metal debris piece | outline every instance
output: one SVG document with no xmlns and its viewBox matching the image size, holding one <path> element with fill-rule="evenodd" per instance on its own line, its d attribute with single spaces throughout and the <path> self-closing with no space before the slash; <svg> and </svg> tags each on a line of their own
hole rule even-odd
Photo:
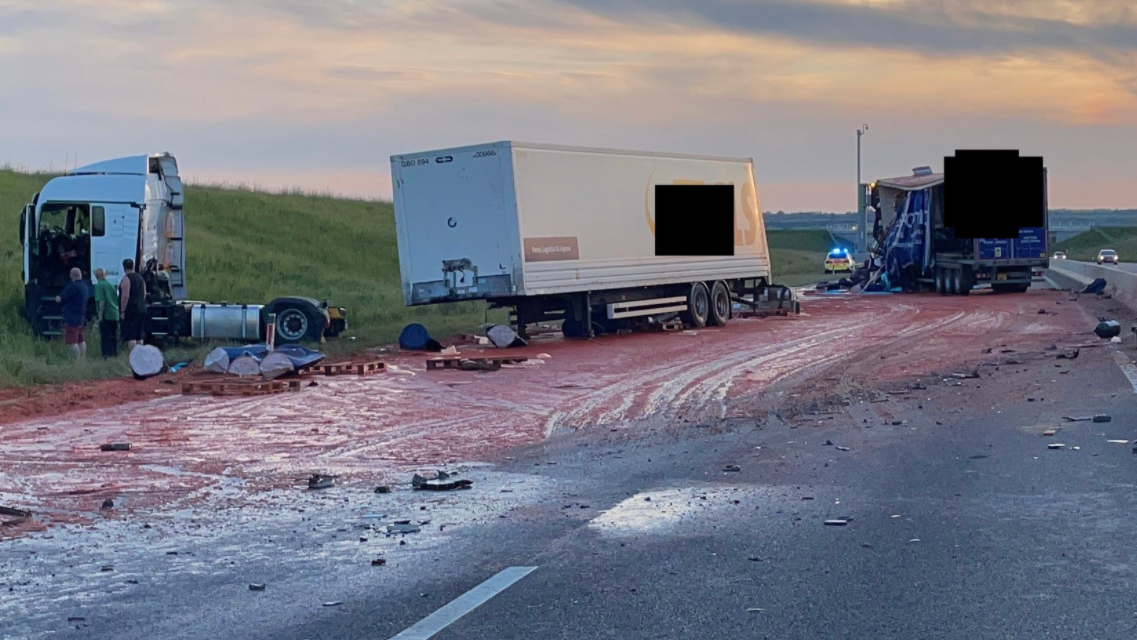
<svg viewBox="0 0 1137 640">
<path fill-rule="evenodd" d="M 850 451 L 850 447 L 840 446 L 836 446 L 837 450 L 846 452 Z"/>
<path fill-rule="evenodd" d="M 336 476 L 317 474 L 312 474 L 307 480 L 309 490 L 315 490 L 329 488 L 334 486 L 334 479 Z"/>
<path fill-rule="evenodd" d="M 1048 449 L 1061 449 L 1065 447 L 1066 446 L 1062 443 L 1050 443 L 1052 444 L 1048 444 Z"/>
<path fill-rule="evenodd" d="M 824 521 L 824 524 L 828 526 L 844 526 L 848 524 L 848 520 L 844 519 L 829 519 Z"/>
<path fill-rule="evenodd" d="M 724 467 L 723 472 L 740 472 L 741 468 L 737 465 L 728 465 Z"/>
<path fill-rule="evenodd" d="M 1069 416 L 1063 416 L 1063 419 L 1069 422 L 1076 422 L 1091 421 L 1094 419 L 1091 417 Z"/>
<path fill-rule="evenodd" d="M 102 572 L 112 572 L 114 569 L 113 565 L 103 565 L 100 570 Z"/>
<path fill-rule="evenodd" d="M 386 564 L 386 559 L 382 558 L 377 558 L 371 561 L 371 566 L 382 566 Z"/>
<path fill-rule="evenodd" d="M 763 608 L 751 607 L 746 609 L 747 612 L 763 612 L 764 610 Z"/>
<path fill-rule="evenodd" d="M 1097 423 L 1105 423 L 1111 421 L 1111 415 L 1099 414 L 1092 417 L 1092 422 Z"/>
<path fill-rule="evenodd" d="M 105 452 L 114 451 L 129 451 L 132 445 L 128 442 L 119 442 L 117 443 L 109 443 L 100 445 L 100 450 Z"/>
<path fill-rule="evenodd" d="M 1057 428 L 1051 428 L 1046 430 L 1045 430 L 1042 435 L 1045 436 L 1053 436 L 1061 429 Z"/>
<path fill-rule="evenodd" d="M 989 457 L 988 455 L 984 454 L 976 454 L 971 456 L 970 455 L 970 459 L 984 459 Z"/>
<path fill-rule="evenodd" d="M 24 522 L 30 518 L 32 514 L 30 511 L 8 507 L 0 506 L 0 515 L 12 516 L 12 519 L 0 521 L 0 526 L 10 526 L 20 524 Z"/>
<path fill-rule="evenodd" d="M 976 371 L 965 373 L 952 373 L 951 376 L 958 379 L 976 379 L 981 377 Z"/>
<path fill-rule="evenodd" d="M 1107 441 L 1109 443 L 1129 444 L 1129 440 L 1112 439 Z"/>
<path fill-rule="evenodd" d="M 331 602 L 326 602 L 322 603 L 322 606 L 327 607 L 339 606 L 343 604 L 343 602 L 341 601 L 329 601 Z"/>
<path fill-rule="evenodd" d="M 421 531 L 421 528 L 417 525 L 407 523 L 402 523 L 392 524 L 387 526 L 387 533 L 400 533 L 404 534 L 411 533 L 417 533 Z"/>
<path fill-rule="evenodd" d="M 375 493 L 384 494 L 391 493 L 391 488 L 385 485 L 381 485 L 375 488 Z"/>
<path fill-rule="evenodd" d="M 250 583 L 248 587 L 250 591 L 265 591 L 267 585 L 263 583 Z"/>
</svg>

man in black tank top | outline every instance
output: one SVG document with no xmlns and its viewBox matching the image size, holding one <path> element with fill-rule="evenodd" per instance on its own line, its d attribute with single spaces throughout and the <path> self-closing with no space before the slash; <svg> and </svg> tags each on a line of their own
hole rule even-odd
<svg viewBox="0 0 1137 640">
<path fill-rule="evenodd" d="M 124 275 L 120 281 L 120 309 L 122 326 L 122 339 L 127 342 L 129 351 L 142 341 L 144 324 L 146 317 L 146 288 L 142 277 L 134 271 L 134 264 L 132 259 L 124 259 L 123 264 Z"/>
</svg>

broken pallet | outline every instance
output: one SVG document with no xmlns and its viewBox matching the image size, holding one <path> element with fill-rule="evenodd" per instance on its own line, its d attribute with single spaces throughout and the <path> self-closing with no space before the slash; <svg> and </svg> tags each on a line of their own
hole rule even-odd
<svg viewBox="0 0 1137 640">
<path fill-rule="evenodd" d="M 295 379 L 287 380 L 271 380 L 237 381 L 219 380 L 182 382 L 181 389 L 183 395 L 245 396 L 254 396 L 275 394 L 287 391 L 299 391 L 301 387 L 300 381 Z"/>
<path fill-rule="evenodd" d="M 527 361 L 528 357 L 440 357 L 438 358 L 431 358 L 426 360 L 426 366 L 427 370 L 443 369 L 457 369 L 462 368 L 461 362 L 467 362 L 477 363 L 492 366 L 500 366 L 504 364 L 518 364 Z"/>
<path fill-rule="evenodd" d="M 301 375 L 323 375 L 327 376 L 342 375 L 354 375 L 361 376 L 384 372 L 387 368 L 384 361 L 369 361 L 367 362 L 355 362 L 323 363 L 310 366 L 300 371 Z"/>
</svg>

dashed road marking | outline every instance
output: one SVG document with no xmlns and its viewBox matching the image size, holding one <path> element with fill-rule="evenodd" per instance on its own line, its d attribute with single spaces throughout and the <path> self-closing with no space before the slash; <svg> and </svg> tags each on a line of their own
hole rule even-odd
<svg viewBox="0 0 1137 640">
<path fill-rule="evenodd" d="M 1123 373 L 1133 388 L 1135 393 L 1137 393 L 1137 366 L 1125 355 L 1116 349 L 1111 349 L 1113 358 L 1117 363 Z"/>
<path fill-rule="evenodd" d="M 538 567 L 511 567 L 507 568 L 473 588 L 417 623 L 391 638 L 390 640 L 427 640 L 443 629 L 505 590 L 537 568 Z"/>
</svg>

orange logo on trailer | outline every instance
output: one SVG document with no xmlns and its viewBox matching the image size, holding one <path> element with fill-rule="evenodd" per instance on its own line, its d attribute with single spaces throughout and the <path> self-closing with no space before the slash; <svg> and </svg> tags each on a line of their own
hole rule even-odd
<svg viewBox="0 0 1137 640">
<path fill-rule="evenodd" d="M 758 230 L 758 214 L 753 204 L 756 200 L 756 192 L 752 181 L 747 181 L 742 187 L 742 216 L 748 221 L 748 229 L 739 228 L 737 214 L 735 218 L 735 246 L 752 245 L 757 242 Z M 645 216 L 648 227 L 653 236 L 655 235 L 655 224 L 651 212 L 650 194 L 654 184 L 650 176 L 645 191 Z M 677 185 L 701 185 L 706 184 L 704 180 L 673 179 L 670 184 Z M 728 185 L 733 183 L 718 181 L 715 185 Z"/>
</svg>

